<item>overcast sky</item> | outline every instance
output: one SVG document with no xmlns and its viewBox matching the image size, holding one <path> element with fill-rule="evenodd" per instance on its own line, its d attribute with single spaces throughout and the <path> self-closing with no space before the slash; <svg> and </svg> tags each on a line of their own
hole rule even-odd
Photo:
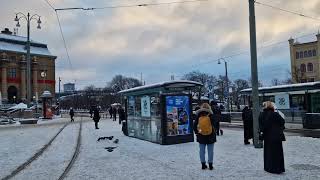
<svg viewBox="0 0 320 180">
<path fill-rule="evenodd" d="M 77 89 L 93 84 L 98 87 L 103 87 L 115 74 L 122 74 L 140 79 L 140 73 L 144 74 L 142 79 L 148 84 L 166 80 L 170 80 L 170 76 L 174 74 L 177 80 L 185 73 L 196 70 L 217 75 L 224 75 L 224 66 L 217 64 L 216 59 L 243 52 L 248 52 L 227 59 L 229 76 L 233 80 L 239 78 L 249 79 L 250 75 L 248 0 L 211 0 L 198 2 L 155 6 L 107 9 L 92 11 L 62 11 L 58 13 L 71 59 L 72 67 L 70 67 L 64 47 L 55 13 L 44 0 L 0 0 L 0 28 L 8 27 L 12 29 L 15 25 L 14 18 L 16 12 L 31 13 L 36 13 L 42 16 L 42 30 L 36 29 L 36 21 L 32 25 L 31 38 L 48 44 L 49 49 L 53 55 L 58 56 L 56 63 L 56 78 L 61 77 L 63 83 L 75 81 Z M 290 67 L 289 46 L 287 40 L 291 37 L 295 38 L 306 34 L 315 33 L 303 38 L 295 39 L 301 42 L 317 40 L 315 35 L 319 28 L 320 21 L 310 19 L 268 8 L 257 4 L 256 9 L 257 31 L 257 42 L 259 47 L 258 52 L 259 79 L 268 85 L 273 77 L 283 79 L 289 77 L 288 71 Z M 180 1 L 177 0 L 49 0 L 55 8 L 74 7 L 97 7 Z M 315 17 L 320 18 L 320 0 L 259 0 L 262 2 Z M 26 36 L 26 22 L 20 22 L 19 35 Z"/>
</svg>

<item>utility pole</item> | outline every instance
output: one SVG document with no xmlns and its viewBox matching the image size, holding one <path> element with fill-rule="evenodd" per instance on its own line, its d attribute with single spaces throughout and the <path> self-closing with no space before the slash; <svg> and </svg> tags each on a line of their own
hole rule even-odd
<svg viewBox="0 0 320 180">
<path fill-rule="evenodd" d="M 252 88 L 253 114 L 253 129 L 254 137 L 253 141 L 255 149 L 256 148 L 262 148 L 263 146 L 262 142 L 259 139 L 259 121 L 258 119 L 260 111 L 259 104 L 258 80 L 257 56 L 256 38 L 256 34 L 255 13 L 255 0 L 249 0 L 249 15 L 250 35 L 250 41 L 251 61 L 251 72 L 252 84 Z"/>
<path fill-rule="evenodd" d="M 60 86 L 61 82 L 61 78 L 59 76 L 59 93 L 58 97 L 59 107 L 58 111 L 59 109 L 59 116 L 60 114 L 60 110 L 61 104 L 60 104 L 61 90 L 61 84 Z"/>
</svg>

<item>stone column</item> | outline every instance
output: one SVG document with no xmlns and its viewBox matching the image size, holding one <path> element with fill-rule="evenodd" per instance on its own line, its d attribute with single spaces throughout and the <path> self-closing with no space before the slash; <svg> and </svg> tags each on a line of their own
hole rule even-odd
<svg viewBox="0 0 320 180">
<path fill-rule="evenodd" d="M 26 67 L 21 67 L 21 99 L 22 101 L 26 101 L 26 93 L 27 95 L 26 88 Z"/>
<path fill-rule="evenodd" d="M 1 70 L 2 74 L 1 84 L 2 88 L 1 89 L 2 95 L 2 99 L 5 103 L 8 99 L 7 92 L 7 68 L 3 66 L 2 66 Z"/>
<path fill-rule="evenodd" d="M 33 75 L 32 74 L 33 78 L 32 77 L 33 81 L 33 89 L 32 87 L 33 91 L 32 93 L 34 97 L 35 95 L 36 97 L 36 93 L 38 92 L 38 79 L 37 74 L 38 76 L 38 70 L 35 68 L 34 68 L 32 73 Z"/>
<path fill-rule="evenodd" d="M 7 102 L 8 101 L 8 97 L 7 90 L 8 89 L 7 84 L 7 69 L 6 65 L 7 66 L 6 62 L 8 61 L 6 53 L 2 53 L 1 56 L 1 65 L 2 63 L 1 70 L 1 74 L 2 72 L 1 76 L 2 80 L 1 78 L 1 90 L 2 100 L 3 102 Z"/>
</svg>

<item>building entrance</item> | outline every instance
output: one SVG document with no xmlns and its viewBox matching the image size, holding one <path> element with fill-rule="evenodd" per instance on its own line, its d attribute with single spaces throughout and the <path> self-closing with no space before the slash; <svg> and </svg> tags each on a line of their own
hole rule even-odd
<svg viewBox="0 0 320 180">
<path fill-rule="evenodd" d="M 18 91 L 16 87 L 14 86 L 9 86 L 7 91 L 8 95 L 8 102 L 11 103 L 16 103 L 17 99 L 17 95 Z"/>
</svg>

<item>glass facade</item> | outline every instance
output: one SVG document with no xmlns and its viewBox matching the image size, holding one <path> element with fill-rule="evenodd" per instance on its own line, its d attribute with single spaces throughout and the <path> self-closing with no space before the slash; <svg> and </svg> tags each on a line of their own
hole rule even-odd
<svg viewBox="0 0 320 180">
<path fill-rule="evenodd" d="M 160 143 L 162 135 L 161 132 L 161 113 L 160 98 L 158 94 L 151 94 L 153 95 L 133 96 L 128 96 L 127 100 L 128 106 L 128 121 L 127 119 L 128 126 L 128 130 L 129 136 L 135 137 L 141 139 L 153 142 Z"/>
</svg>

